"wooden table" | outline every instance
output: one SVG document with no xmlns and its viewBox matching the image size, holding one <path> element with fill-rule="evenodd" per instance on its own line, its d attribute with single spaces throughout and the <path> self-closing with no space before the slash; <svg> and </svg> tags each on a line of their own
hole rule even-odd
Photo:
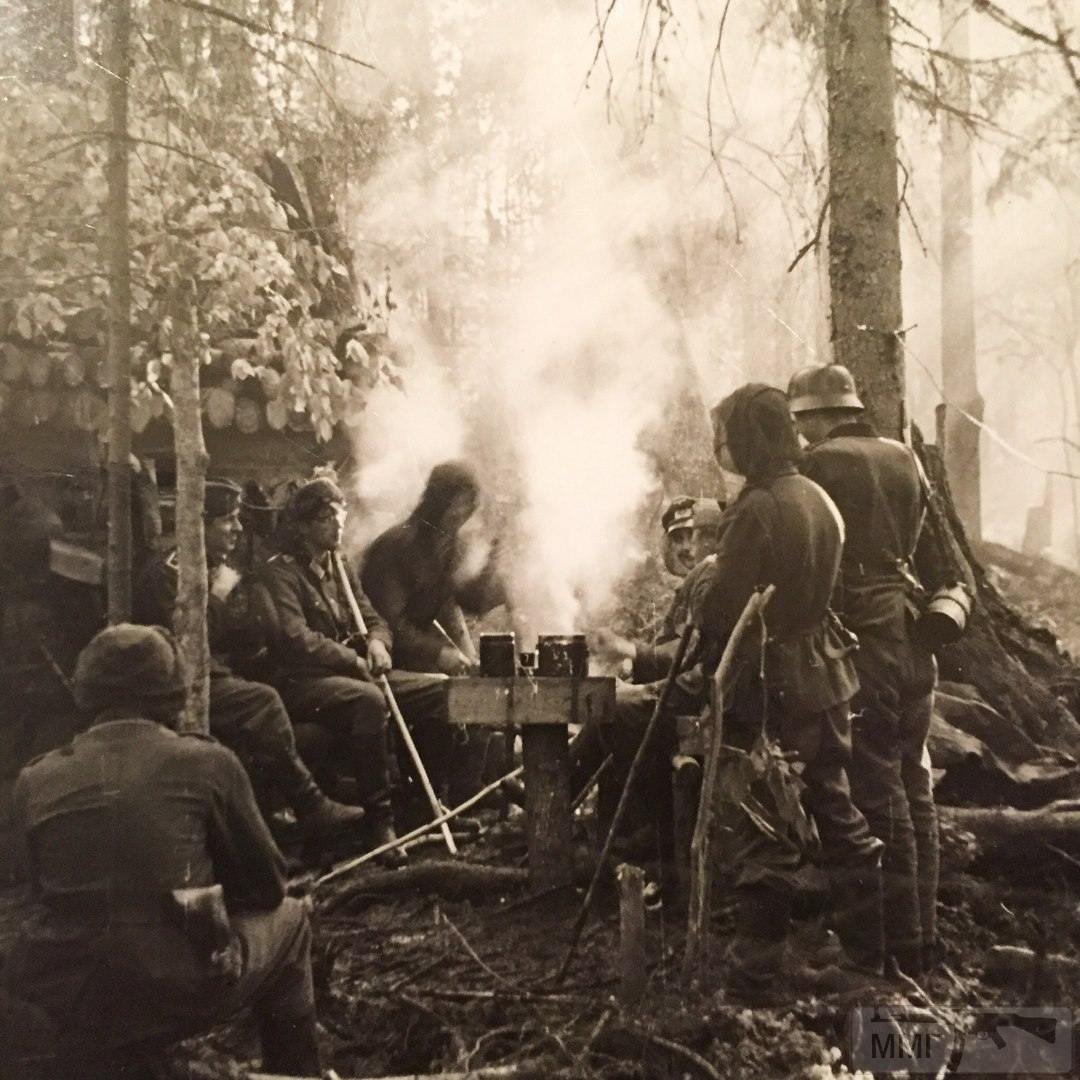
<svg viewBox="0 0 1080 1080">
<path fill-rule="evenodd" d="M 534 885 L 544 887 L 570 882 L 573 872 L 571 830 L 571 775 L 568 725 L 612 722 L 615 704 L 615 679 L 607 677 L 469 677 L 448 679 L 449 714 L 452 723 L 505 730 L 519 729 L 522 736 L 529 868 Z"/>
</svg>

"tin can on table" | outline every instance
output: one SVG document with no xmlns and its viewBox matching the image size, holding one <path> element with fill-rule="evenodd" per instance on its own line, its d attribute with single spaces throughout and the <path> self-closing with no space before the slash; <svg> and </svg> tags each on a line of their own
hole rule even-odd
<svg viewBox="0 0 1080 1080">
<path fill-rule="evenodd" d="M 480 635 L 479 644 L 480 675 L 490 677 L 513 677 L 516 673 L 516 643 L 514 633 L 489 633 Z"/>
<path fill-rule="evenodd" d="M 572 635 L 542 635 L 538 637 L 537 660 L 537 674 L 541 676 L 555 676 L 581 678 L 588 674 L 588 650 L 585 634 Z"/>
</svg>

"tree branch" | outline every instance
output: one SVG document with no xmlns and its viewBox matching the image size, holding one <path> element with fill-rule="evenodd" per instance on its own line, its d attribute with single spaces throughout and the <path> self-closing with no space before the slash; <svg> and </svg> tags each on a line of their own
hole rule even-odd
<svg viewBox="0 0 1080 1080">
<path fill-rule="evenodd" d="M 288 33 L 235 14 L 198 0 L 166 0 L 169 3 L 218 18 L 236 25 L 251 32 L 270 36 L 304 45 L 324 53 L 373 71 L 380 70 L 372 63 L 361 59 L 351 54 L 342 52 L 302 36 Z"/>
<path fill-rule="evenodd" d="M 791 273 L 803 258 L 807 254 L 817 246 L 821 237 L 825 220 L 830 203 L 830 199 L 827 195 L 822 203 L 814 232 L 810 239 L 801 247 L 787 268 L 787 273 Z"/>
</svg>

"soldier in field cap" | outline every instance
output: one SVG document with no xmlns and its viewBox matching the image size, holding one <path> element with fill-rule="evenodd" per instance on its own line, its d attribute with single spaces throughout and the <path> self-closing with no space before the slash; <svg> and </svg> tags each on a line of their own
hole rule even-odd
<svg viewBox="0 0 1080 1080">
<path fill-rule="evenodd" d="M 264 1071 L 288 1075 L 318 1075 L 320 1066 L 310 960 L 311 933 L 304 904 L 285 896 L 284 862 L 256 808 L 249 779 L 236 756 L 209 736 L 179 735 L 172 729 L 185 698 L 181 659 L 167 630 L 121 623 L 100 632 L 79 656 L 74 691 L 91 724 L 68 745 L 31 762 L 19 776 L 13 796 L 14 817 L 36 905 L 2 971 L 7 993 L 37 1009 L 52 1025 L 50 1045 L 39 1049 L 27 1075 L 92 1078 L 116 1075 L 110 1068 L 143 1050 L 188 1037 L 224 1021 L 245 1005 L 253 1005 L 262 1044 Z"/>
<path fill-rule="evenodd" d="M 241 757 L 266 812 L 273 808 L 275 798 L 282 798 L 291 806 L 306 837 L 312 839 L 358 831 L 363 810 L 333 801 L 322 792 L 298 754 L 293 726 L 278 694 L 271 686 L 236 675 L 233 668 L 241 656 L 250 664 L 252 655 L 266 648 L 261 639 L 267 619 L 265 602 L 257 584 L 243 579 L 229 560 L 240 536 L 241 488 L 226 479 L 213 479 L 206 482 L 204 501 L 205 542 L 209 590 L 207 617 L 211 657 L 209 722 L 211 733 Z M 146 624 L 171 625 L 177 597 L 178 563 L 175 549 L 151 560 L 140 576 L 135 599 L 137 620 Z"/>
</svg>

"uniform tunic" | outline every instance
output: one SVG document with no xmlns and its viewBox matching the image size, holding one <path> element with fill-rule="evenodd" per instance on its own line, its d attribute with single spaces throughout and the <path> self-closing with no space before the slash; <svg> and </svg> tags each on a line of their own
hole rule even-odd
<svg viewBox="0 0 1080 1080">
<path fill-rule="evenodd" d="M 153 721 L 135 718 L 102 722 L 22 770 L 14 794 L 15 825 L 23 839 L 36 908 L 4 969 L 12 993 L 45 1009 L 71 1045 L 122 1046 L 156 1038 L 178 1038 L 215 1022 L 256 998 L 281 1017 L 298 1017 L 313 1011 L 306 919 L 284 895 L 284 863 L 254 803 L 251 787 L 236 756 L 210 738 L 177 735 Z M 170 906 L 172 889 L 222 884 L 233 931 L 244 940 L 245 966 L 238 986 L 227 986 L 193 945 Z"/>
</svg>

